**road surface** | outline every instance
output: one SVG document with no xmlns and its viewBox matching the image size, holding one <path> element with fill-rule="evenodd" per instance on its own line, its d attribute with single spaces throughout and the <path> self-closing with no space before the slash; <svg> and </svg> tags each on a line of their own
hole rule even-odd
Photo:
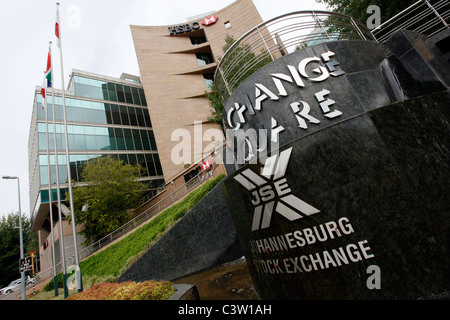
<svg viewBox="0 0 450 320">
<path fill-rule="evenodd" d="M 0 300 L 21 300 L 21 287 L 18 287 L 15 291 L 9 294 L 5 295 L 0 295 Z M 28 284 L 26 287 L 26 289 L 28 289 L 33 286 L 31 285 L 33 284 Z"/>
</svg>

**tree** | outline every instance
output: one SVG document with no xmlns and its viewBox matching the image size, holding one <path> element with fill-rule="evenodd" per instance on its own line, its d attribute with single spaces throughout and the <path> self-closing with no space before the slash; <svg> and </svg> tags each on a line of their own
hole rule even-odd
<svg viewBox="0 0 450 320">
<path fill-rule="evenodd" d="M 209 101 L 211 109 L 211 116 L 208 117 L 208 121 L 211 123 L 215 123 L 219 125 L 223 131 L 223 126 L 222 115 L 224 106 L 222 100 L 218 91 L 214 83 L 211 87 L 210 85 L 210 91 L 205 92 L 206 97 Z"/>
<path fill-rule="evenodd" d="M 367 8 L 371 5 L 375 5 L 379 7 L 380 11 L 381 23 L 382 23 L 400 12 L 418 0 L 316 0 L 317 2 L 326 4 L 328 9 L 332 11 L 348 15 L 364 23 L 365 23 L 372 13 L 367 13 Z"/>
<path fill-rule="evenodd" d="M 141 167 L 131 165 L 109 158 L 101 157 L 87 163 L 83 168 L 81 176 L 81 183 L 73 189 L 73 200 L 75 212 L 75 224 L 83 224 L 83 229 L 81 232 L 86 238 L 85 244 L 89 244 L 99 239 L 118 228 L 125 223 L 130 220 L 131 216 L 126 210 L 137 205 L 145 189 L 145 184 L 137 180 L 139 178 Z"/>
<path fill-rule="evenodd" d="M 232 64 L 231 70 L 227 70 L 227 79 L 232 79 L 236 73 L 246 70 L 240 77 L 240 81 L 233 83 L 231 90 L 236 89 L 242 81 L 261 68 L 272 61 L 272 58 L 266 49 L 261 50 L 261 51 L 258 55 L 253 52 L 248 44 L 244 44 L 239 46 L 227 56 L 226 61 L 222 64 L 222 69 L 226 70 L 228 66 Z M 211 116 L 207 119 L 210 122 L 219 124 L 223 131 L 223 120 L 222 122 L 224 104 L 215 83 L 210 87 L 210 91 L 205 91 L 205 94 L 210 103 L 211 109 Z M 224 53 L 233 45 L 235 41 L 233 37 L 228 34 L 225 39 L 225 44 L 222 49 Z"/>
<path fill-rule="evenodd" d="M 7 216 L 3 216 L 0 221 L 0 286 L 4 287 L 14 280 L 18 279 L 20 276 L 19 270 L 20 246 L 19 213 L 14 214 L 12 213 Z M 37 233 L 31 231 L 32 225 L 32 220 L 22 214 L 22 229 L 24 249 L 24 257 L 28 256 L 28 253 L 38 249 Z"/>
</svg>

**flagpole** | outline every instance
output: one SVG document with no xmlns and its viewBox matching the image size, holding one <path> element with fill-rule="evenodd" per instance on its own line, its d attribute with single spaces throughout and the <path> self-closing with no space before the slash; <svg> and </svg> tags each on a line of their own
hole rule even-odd
<svg viewBox="0 0 450 320">
<path fill-rule="evenodd" d="M 63 117 L 64 123 L 65 145 L 66 160 L 67 170 L 68 184 L 69 194 L 70 208 L 73 232 L 74 250 L 76 269 L 76 284 L 78 293 L 83 291 L 82 278 L 81 270 L 79 266 L 78 247 L 76 233 L 75 220 L 73 200 L 72 187 L 69 152 L 68 137 L 66 110 L 65 90 L 64 81 L 63 59 L 62 48 L 61 31 L 59 17 L 59 4 L 57 1 L 57 19 L 55 29 L 55 31 L 59 41 L 60 56 L 61 66 L 62 94 L 63 98 Z"/>
<path fill-rule="evenodd" d="M 62 266 L 63 276 L 63 285 L 64 297 L 67 298 L 68 296 L 67 280 L 67 276 L 65 262 L 65 251 L 63 229 L 62 225 L 63 223 L 61 209 L 60 183 L 59 180 L 59 165 L 57 143 L 57 133 L 56 124 L 55 109 L 56 109 L 54 97 L 54 85 L 53 66 L 51 50 L 51 46 L 52 42 L 50 40 L 49 44 L 49 48 L 51 65 L 51 79 L 52 87 L 52 107 L 53 105 L 52 113 L 54 133 L 54 151 L 55 157 L 56 175 L 57 195 L 58 209 L 59 227 L 61 243 L 60 247 L 61 255 Z"/>
<path fill-rule="evenodd" d="M 48 191 L 49 197 L 48 201 L 49 205 L 50 221 L 51 232 L 52 248 L 53 270 L 54 274 L 53 281 L 54 279 L 54 287 L 55 297 L 58 296 L 58 286 L 56 266 L 55 246 L 53 220 L 52 200 L 51 179 L 50 151 L 49 150 L 49 135 L 48 112 L 48 106 L 46 102 L 47 96 L 47 87 L 46 83 L 47 79 L 44 77 L 44 84 L 45 95 L 43 103 L 45 106 L 46 135 L 47 144 L 46 145 L 48 173 L 47 177 L 48 179 Z M 47 63 L 48 65 L 48 60 Z"/>
</svg>

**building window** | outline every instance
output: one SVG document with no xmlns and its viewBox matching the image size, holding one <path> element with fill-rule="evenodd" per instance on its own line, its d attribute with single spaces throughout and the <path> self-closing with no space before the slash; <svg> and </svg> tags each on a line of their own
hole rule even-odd
<svg viewBox="0 0 450 320">
<path fill-rule="evenodd" d="M 224 24 L 225 28 L 227 29 L 231 28 L 231 24 L 230 21 L 226 21 Z"/>
<path fill-rule="evenodd" d="M 101 124 L 106 124 L 127 125 L 145 127 L 150 127 L 151 125 L 150 117 L 147 108 L 144 108 L 129 106 L 105 103 L 86 100 L 82 100 L 74 98 L 66 98 L 67 121 L 72 122 L 92 123 Z M 57 121 L 63 121 L 62 98 L 58 97 L 55 97 L 55 113 Z M 49 120 L 52 120 L 52 109 L 53 111 L 52 99 L 50 98 L 47 104 Z M 40 119 L 45 120 L 45 111 L 42 110 L 41 105 L 39 101 L 37 118 Z"/>
<path fill-rule="evenodd" d="M 113 127 L 101 127 L 72 125 L 68 125 L 68 134 L 69 148 L 74 151 L 93 150 L 142 150 L 155 151 L 157 150 L 154 136 L 151 130 L 121 128 Z M 49 126 L 49 149 L 54 151 L 54 140 L 56 135 L 57 150 L 65 150 L 64 127 L 62 124 L 56 124 L 57 131 L 55 136 L 53 126 Z M 45 151 L 47 147 L 46 131 L 46 127 L 45 123 L 38 123 L 38 132 L 39 150 Z"/>
<path fill-rule="evenodd" d="M 214 60 L 211 54 L 209 53 L 196 53 L 197 61 L 199 66 L 203 66 L 214 62 Z"/>
<path fill-rule="evenodd" d="M 75 93 L 78 96 L 89 98 L 119 102 L 125 102 L 131 104 L 146 106 L 146 104 L 143 89 L 119 84 L 81 77 L 82 76 L 73 76 L 73 85 Z"/>
<path fill-rule="evenodd" d="M 190 40 L 192 45 L 196 45 L 201 44 L 207 42 L 206 38 L 204 37 L 190 37 Z"/>
<path fill-rule="evenodd" d="M 214 74 L 203 74 L 203 77 L 207 88 L 210 89 L 213 84 L 214 76 Z"/>
<path fill-rule="evenodd" d="M 100 157 L 111 158 L 124 161 L 124 163 L 134 165 L 138 163 L 145 169 L 141 173 L 141 177 L 163 176 L 162 169 L 160 165 L 158 154 L 146 153 L 141 153 L 137 154 L 133 153 L 119 154 L 88 154 L 70 155 L 70 160 L 71 176 L 75 181 L 80 182 L 81 180 L 81 173 L 85 164 L 90 161 Z M 41 185 L 48 185 L 48 171 L 49 165 L 47 155 L 40 155 L 39 158 Z M 58 155 L 59 181 L 62 184 L 67 182 L 66 159 L 65 155 Z M 56 184 L 56 166 L 55 155 L 50 155 L 51 184 Z"/>
</svg>

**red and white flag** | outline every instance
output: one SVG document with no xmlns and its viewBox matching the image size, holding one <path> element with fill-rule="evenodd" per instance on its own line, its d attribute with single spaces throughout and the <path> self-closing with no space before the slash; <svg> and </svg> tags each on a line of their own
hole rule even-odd
<svg viewBox="0 0 450 320">
<path fill-rule="evenodd" d="M 60 25 L 59 8 L 59 3 L 57 3 L 56 14 L 55 31 L 55 35 L 57 39 L 56 43 L 59 49 L 60 47 L 61 49 L 60 42 Z"/>
<path fill-rule="evenodd" d="M 45 77 L 44 78 L 40 93 L 41 93 L 42 99 L 42 110 L 46 109 L 45 108 L 46 100 L 46 89 L 47 81 Z"/>
</svg>

